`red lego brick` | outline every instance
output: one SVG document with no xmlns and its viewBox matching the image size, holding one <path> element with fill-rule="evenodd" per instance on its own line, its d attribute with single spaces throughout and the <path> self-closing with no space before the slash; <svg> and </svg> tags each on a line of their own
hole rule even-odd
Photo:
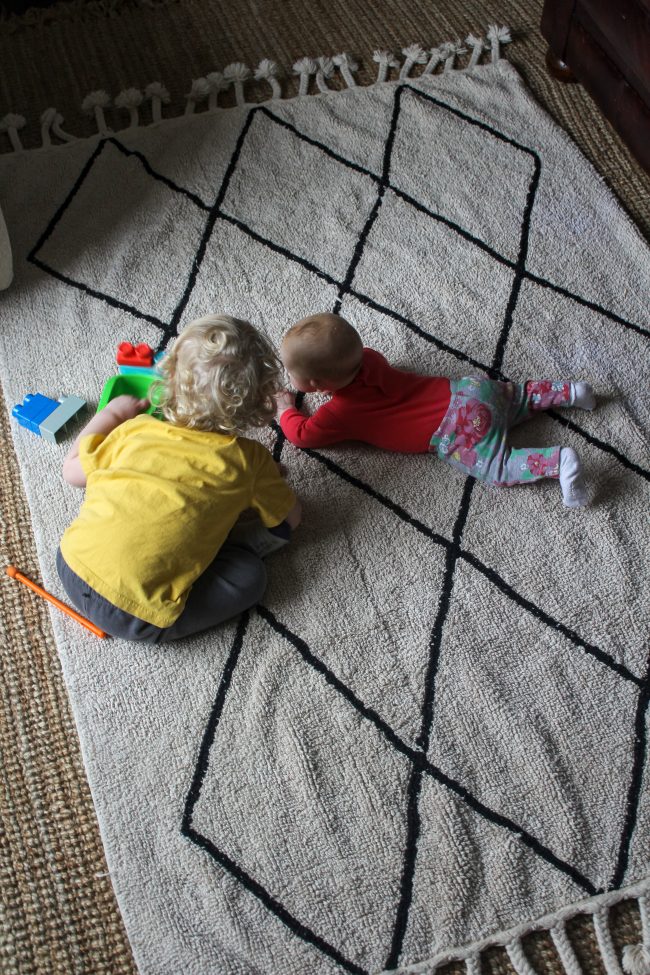
<svg viewBox="0 0 650 975">
<path fill-rule="evenodd" d="M 154 349 L 146 343 L 141 343 L 135 346 L 131 343 L 124 341 L 118 346 L 117 355 L 117 365 L 123 365 L 149 367 L 153 366 Z"/>
</svg>

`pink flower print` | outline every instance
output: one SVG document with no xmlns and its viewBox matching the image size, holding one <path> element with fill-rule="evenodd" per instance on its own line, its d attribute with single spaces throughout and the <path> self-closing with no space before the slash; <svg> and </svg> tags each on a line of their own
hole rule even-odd
<svg viewBox="0 0 650 975">
<path fill-rule="evenodd" d="M 456 423 L 456 413 L 449 410 L 445 416 L 437 432 L 437 435 L 447 439 L 455 433 L 457 424 Z"/>
<path fill-rule="evenodd" d="M 527 467 L 532 475 L 540 477 L 555 473 L 555 466 L 552 460 L 539 453 L 534 453 L 528 455 L 527 462 Z"/>
<path fill-rule="evenodd" d="M 458 440 L 454 444 L 454 450 L 451 455 L 452 459 L 456 460 L 468 468 L 472 468 L 476 465 L 477 459 L 476 452 L 472 449 L 463 445 L 458 446 Z"/>
<path fill-rule="evenodd" d="M 548 380 L 542 380 L 540 381 L 529 381 L 526 385 L 527 393 L 531 400 L 538 408 L 543 409 L 569 401 L 569 388 L 567 383 L 554 383 Z"/>
<path fill-rule="evenodd" d="M 492 417 L 490 411 L 486 405 L 475 399 L 468 399 L 466 405 L 458 411 L 456 429 L 458 436 L 467 446 L 471 446 L 481 440 L 490 429 Z"/>
<path fill-rule="evenodd" d="M 546 394 L 552 391 L 552 383 L 548 380 L 542 380 L 540 381 L 530 381 L 527 383 L 527 387 L 529 394 L 539 394 L 541 395 Z"/>
</svg>

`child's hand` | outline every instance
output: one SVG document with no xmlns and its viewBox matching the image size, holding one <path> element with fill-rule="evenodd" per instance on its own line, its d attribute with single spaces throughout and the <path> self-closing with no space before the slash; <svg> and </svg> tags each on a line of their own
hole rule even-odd
<svg viewBox="0 0 650 975">
<path fill-rule="evenodd" d="M 111 400 L 105 409 L 120 423 L 132 418 L 147 410 L 150 404 L 146 398 L 142 399 L 129 395 L 120 395 Z"/>
<path fill-rule="evenodd" d="M 294 394 L 287 390 L 283 390 L 275 395 L 276 407 L 276 415 L 278 419 L 285 410 L 295 407 L 295 394 Z"/>
</svg>

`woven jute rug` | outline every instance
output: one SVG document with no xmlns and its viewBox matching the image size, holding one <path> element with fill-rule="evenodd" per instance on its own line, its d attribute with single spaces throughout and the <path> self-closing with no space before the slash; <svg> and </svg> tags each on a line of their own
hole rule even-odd
<svg viewBox="0 0 650 975">
<path fill-rule="evenodd" d="M 563 509 L 556 484 L 493 493 L 419 456 L 402 460 L 373 450 L 296 451 L 269 429 L 261 437 L 287 465 L 305 505 L 305 524 L 288 554 L 269 566 L 269 587 L 260 606 L 229 624 L 171 648 L 136 648 L 119 640 L 98 643 L 61 615 L 53 623 L 113 883 L 138 966 L 142 972 L 426 972 L 454 958 L 477 972 L 484 949 L 502 943 L 517 973 L 530 972 L 521 938 L 536 928 L 547 930 L 567 971 L 577 970 L 564 922 L 578 913 L 590 914 L 604 965 L 618 968 L 607 909 L 625 897 L 637 897 L 647 921 L 648 822 L 645 730 L 649 691 L 647 579 L 648 417 L 643 381 L 629 366 L 647 355 L 648 251 L 642 237 L 561 130 L 539 109 L 514 69 L 498 57 L 509 32 L 494 27 L 460 51 L 454 43 L 377 57 L 378 82 L 360 89 L 349 55 L 299 64 L 300 96 L 282 100 L 272 66 L 257 71 L 274 98 L 248 107 L 242 65 L 196 84 L 184 117 L 142 126 L 134 97 L 129 128 L 110 134 L 99 95 L 92 100 L 98 136 L 71 141 L 54 126 L 56 144 L 32 150 L 2 158 L 3 206 L 15 251 L 16 279 L 3 301 L 3 380 L 13 400 L 26 388 L 96 398 L 121 338 L 165 346 L 185 322 L 216 306 L 261 323 L 276 344 L 287 325 L 313 308 L 340 307 L 370 343 L 407 368 L 456 376 L 479 370 L 500 378 L 584 376 L 594 384 L 602 402 L 594 415 L 543 417 L 533 432 L 579 448 L 595 490 L 594 505 L 578 512 Z M 31 508 L 43 580 L 57 590 L 53 559 L 59 536 L 79 505 L 56 472 L 62 454 L 16 426 L 14 439 Z M 217 99 L 229 81 L 238 105 L 223 111 Z M 630 945 L 626 960 L 643 960 L 644 947 Z M 346 88 L 329 90 L 337 68 Z"/>
<path fill-rule="evenodd" d="M 3 839 L 3 890 L 7 919 L 3 961 L 8 971 L 131 971 L 132 964 L 118 918 L 111 908 L 111 889 L 98 845 L 90 803 L 74 745 L 74 730 L 56 668 L 46 615 L 27 593 L 9 585 L 3 587 L 6 657 L 3 676 L 4 712 L 3 744 L 12 744 L 16 758 L 7 760 L 4 767 L 6 800 Z M 32 547 L 30 524 L 8 456 L 4 451 L 3 546 L 9 559 L 37 577 L 41 573 Z M 585 971 L 602 971 L 591 919 L 577 918 L 566 923 Z M 541 935 L 526 939 L 526 949 L 540 971 L 561 971 L 557 955 L 548 937 Z M 614 930 L 617 954 L 625 943 L 639 941 L 637 914 L 632 907 L 622 913 L 617 909 Z M 606 135 L 623 161 L 618 170 L 642 191 L 630 194 L 626 203 L 631 213 L 637 206 L 640 223 L 643 216 L 643 183 L 631 165 L 626 169 L 624 153 L 610 132 Z M 484 971 L 510 971 L 501 951 L 483 954 Z M 370 57 L 363 71 L 377 70 Z M 622 198 L 626 191 L 624 181 L 616 188 Z M 2 436 L 9 438 L 6 418 Z M 471 25 L 477 32 L 480 20 Z M 24 810 L 31 805 L 31 816 Z"/>
</svg>

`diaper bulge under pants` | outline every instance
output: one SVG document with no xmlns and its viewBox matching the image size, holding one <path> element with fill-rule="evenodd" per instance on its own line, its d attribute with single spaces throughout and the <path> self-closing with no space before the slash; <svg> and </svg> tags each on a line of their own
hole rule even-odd
<svg viewBox="0 0 650 975">
<path fill-rule="evenodd" d="M 496 486 L 508 486 L 546 478 L 557 478 L 559 474 L 560 447 L 512 448 L 506 443 L 509 430 L 529 417 L 533 412 L 571 405 L 571 384 L 565 381 L 533 380 L 520 384 L 491 380 L 477 375 L 450 381 L 451 399 L 446 415 L 430 440 L 429 450 L 464 473 Z"/>
</svg>

